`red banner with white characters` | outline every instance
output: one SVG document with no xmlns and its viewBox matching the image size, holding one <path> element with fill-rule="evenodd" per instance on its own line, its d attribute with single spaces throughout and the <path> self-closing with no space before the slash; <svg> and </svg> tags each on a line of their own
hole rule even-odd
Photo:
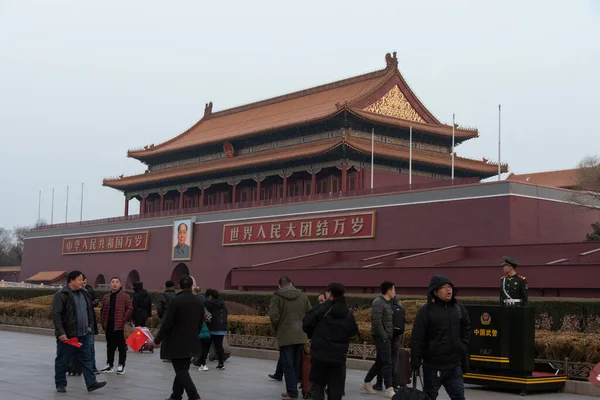
<svg viewBox="0 0 600 400">
<path fill-rule="evenodd" d="M 93 236 L 63 238 L 62 251 L 63 255 L 116 252 L 135 251 L 144 251 L 148 249 L 149 231 L 140 232 Z"/>
<path fill-rule="evenodd" d="M 309 241 L 321 241 L 375 238 L 375 211 L 354 213 L 324 215 L 301 218 L 294 218 L 231 224 L 224 225 L 222 242 L 222 246 L 261 244 Z"/>
</svg>

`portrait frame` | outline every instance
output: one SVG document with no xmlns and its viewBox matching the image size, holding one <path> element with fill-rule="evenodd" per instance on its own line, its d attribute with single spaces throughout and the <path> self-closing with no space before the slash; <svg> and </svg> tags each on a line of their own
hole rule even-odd
<svg viewBox="0 0 600 400">
<path fill-rule="evenodd" d="M 171 247 L 171 261 L 192 261 L 193 238 L 194 222 L 193 218 L 188 216 L 189 217 L 181 217 L 174 219 L 172 224 Z M 187 252 L 184 256 L 178 257 L 176 254 L 176 248 L 178 245 L 178 229 L 181 224 L 185 224 L 186 228 L 186 237 L 184 242 L 183 251 Z"/>
</svg>

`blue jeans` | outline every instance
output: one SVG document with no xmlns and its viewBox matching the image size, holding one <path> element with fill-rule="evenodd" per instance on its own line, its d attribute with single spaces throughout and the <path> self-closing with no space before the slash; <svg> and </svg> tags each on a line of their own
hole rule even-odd
<svg viewBox="0 0 600 400">
<path fill-rule="evenodd" d="M 423 364 L 423 380 L 424 392 L 428 395 L 431 400 L 437 400 L 439 389 L 443 385 L 451 400 L 464 400 L 464 381 L 461 367 L 459 366 L 450 369 L 438 370 L 427 364 Z"/>
<path fill-rule="evenodd" d="M 304 344 L 296 344 L 280 347 L 280 359 L 285 379 L 286 390 L 290 398 L 298 398 L 298 379 L 304 348 Z"/>
<path fill-rule="evenodd" d="M 95 348 L 95 337 L 93 333 L 90 333 L 91 338 L 90 355 L 91 363 L 93 372 L 95 369 L 96 371 L 96 367 Z"/>
<path fill-rule="evenodd" d="M 96 383 L 96 379 L 92 369 L 91 352 L 91 346 L 93 346 L 93 334 L 89 334 L 78 337 L 78 341 L 83 345 L 79 348 L 64 343 L 57 339 L 57 353 L 55 361 L 55 383 L 56 387 L 67 387 L 67 381 L 66 376 L 70 360 L 75 356 L 81 367 L 85 382 L 87 387 L 91 386 L 92 384 Z"/>
</svg>

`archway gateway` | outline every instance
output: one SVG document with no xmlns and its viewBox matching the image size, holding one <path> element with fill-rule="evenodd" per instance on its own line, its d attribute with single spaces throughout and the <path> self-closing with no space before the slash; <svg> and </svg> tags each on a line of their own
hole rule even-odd
<svg viewBox="0 0 600 400">
<path fill-rule="evenodd" d="M 133 284 L 138 281 L 140 281 L 140 276 L 137 270 L 132 270 L 128 275 L 125 286 L 126 291 L 127 290 L 132 290 L 133 288 Z"/>
<path fill-rule="evenodd" d="M 189 269 L 186 264 L 182 263 L 178 263 L 173 270 L 170 278 L 175 284 L 177 287 L 179 284 L 179 282 L 182 276 L 190 274 Z"/>
</svg>

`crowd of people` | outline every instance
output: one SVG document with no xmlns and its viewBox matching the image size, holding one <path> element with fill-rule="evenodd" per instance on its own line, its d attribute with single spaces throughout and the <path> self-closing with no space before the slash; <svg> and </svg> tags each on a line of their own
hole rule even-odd
<svg viewBox="0 0 600 400">
<path fill-rule="evenodd" d="M 406 358 L 408 365 L 402 364 L 401 347 L 406 315 L 396 295 L 394 282 L 385 281 L 380 285 L 381 295 L 373 300 L 371 312 L 371 334 L 376 350 L 376 360 L 364 378 L 361 391 L 369 395 L 383 390 L 385 398 L 392 398 L 399 389 L 410 381 L 406 376 L 422 375 L 424 393 L 435 400 L 442 385 L 452 400 L 464 400 L 463 372 L 468 369 L 468 354 L 470 323 L 466 308 L 456 300 L 452 282 L 444 276 L 437 275 L 431 278 L 426 304 L 418 310 L 412 331 L 410 357 Z M 345 394 L 346 359 L 351 339 L 358 331 L 357 323 L 345 299 L 345 287 L 339 283 L 330 283 L 314 308 L 303 291 L 295 287 L 291 279 L 283 275 L 269 305 L 269 316 L 279 348 L 279 359 L 275 372 L 270 378 L 285 382 L 286 391 L 281 395 L 281 400 L 293 400 L 299 397 L 298 385 L 303 382 L 302 361 L 306 343 L 310 340 L 310 369 L 302 391 L 309 392 L 314 399 L 340 400 Z M 126 335 L 135 326 L 144 326 L 152 313 L 152 302 L 141 282 L 135 283 L 133 299 L 123 291 L 120 279 L 114 276 L 109 283 L 111 291 L 99 301 L 80 270 L 68 273 L 67 283 L 53 298 L 52 313 L 57 341 L 57 354 L 55 362 L 55 383 L 57 392 L 66 392 L 66 374 L 75 364 L 81 370 L 88 391 L 96 391 L 107 384 L 96 379 L 98 373 L 124 374 L 127 355 Z M 192 364 L 199 366 L 200 371 L 208 370 L 206 361 L 212 345 L 218 362 L 217 369 L 224 370 L 228 312 L 225 303 L 214 288 L 201 293 L 193 277 L 186 275 L 180 279 L 177 293 L 174 282 L 167 281 L 165 290 L 156 304 L 156 310 L 161 322 L 157 333 L 149 347 L 160 347 L 160 359 L 171 363 L 175 374 L 170 400 L 181 400 L 185 391 L 189 399 L 201 399 L 189 371 Z M 94 307 L 100 305 L 101 324 L 106 336 L 106 365 L 98 371 L 94 349 L 94 337 L 98 332 Z M 114 360 L 117 349 L 119 354 L 116 371 Z"/>
</svg>

